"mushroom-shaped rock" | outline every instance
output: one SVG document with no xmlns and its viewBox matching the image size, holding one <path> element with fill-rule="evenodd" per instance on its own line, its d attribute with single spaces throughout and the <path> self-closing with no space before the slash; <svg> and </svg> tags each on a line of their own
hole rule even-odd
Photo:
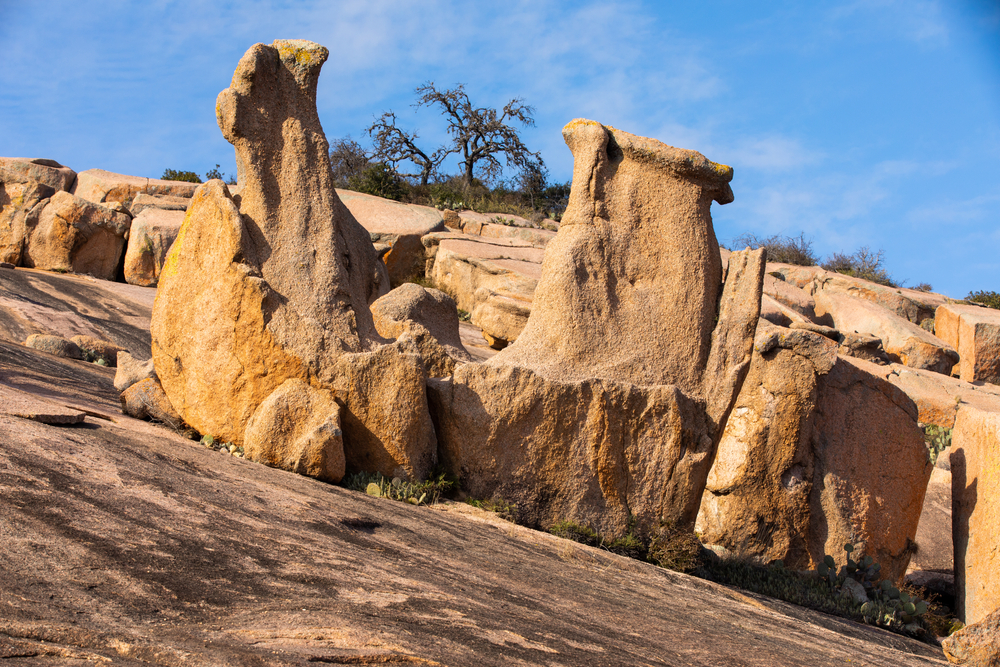
<svg viewBox="0 0 1000 667">
<path fill-rule="evenodd" d="M 764 260 L 762 251 L 732 253 L 727 280 L 723 287 L 720 255 L 708 211 L 712 201 L 731 202 L 730 169 L 706 160 L 703 156 L 587 121 L 573 121 L 563 131 L 575 158 L 570 204 L 557 237 L 548 244 L 530 316 L 517 341 L 485 363 L 459 366 L 451 379 L 428 381 L 443 462 L 475 496 L 499 495 L 518 504 L 519 515 L 530 524 L 547 525 L 564 518 L 588 524 L 609 535 L 622 535 L 631 527 L 643 534 L 664 521 L 683 528 L 692 528 L 717 438 L 748 367 L 759 313 Z"/>
</svg>

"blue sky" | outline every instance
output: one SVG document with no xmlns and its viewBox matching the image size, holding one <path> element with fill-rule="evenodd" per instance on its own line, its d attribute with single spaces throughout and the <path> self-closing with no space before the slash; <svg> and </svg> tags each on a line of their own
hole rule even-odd
<svg viewBox="0 0 1000 667">
<path fill-rule="evenodd" d="M 567 121 L 581 116 L 700 153 L 734 167 L 735 203 L 713 209 L 717 235 L 724 244 L 744 232 L 796 235 L 804 231 L 820 255 L 867 246 L 885 249 L 888 271 L 911 284 L 928 281 L 937 290 L 959 299 L 972 289 L 1000 290 L 1000 6 L 996 0 L 876 0 L 832 2 L 543 2 L 453 2 L 448 0 L 339 2 L 117 2 L 0 0 L 0 155 L 53 158 L 79 171 L 93 167 L 156 178 L 167 168 L 205 172 L 219 162 L 224 172 L 235 172 L 233 153 L 215 124 L 214 102 L 249 45 L 281 38 L 308 38 L 331 49 L 319 83 L 318 108 L 328 137 L 362 136 L 375 115 L 391 108 L 433 148 L 445 138 L 438 115 L 411 110 L 414 87 L 430 80 L 443 87 L 463 82 L 474 104 L 496 107 L 517 96 L 535 107 L 537 126 L 523 132 L 528 147 L 541 152 L 553 180 L 569 180 L 573 162 L 559 132 Z"/>
</svg>

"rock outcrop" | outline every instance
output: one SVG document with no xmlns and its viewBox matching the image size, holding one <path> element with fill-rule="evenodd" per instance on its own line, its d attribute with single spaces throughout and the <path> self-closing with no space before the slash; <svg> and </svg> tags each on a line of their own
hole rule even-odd
<svg viewBox="0 0 1000 667">
<path fill-rule="evenodd" d="M 408 279 L 424 275 L 425 264 L 424 249 L 420 239 L 427 234 L 444 230 L 443 216 L 438 210 L 427 206 L 409 205 L 366 194 L 345 190 L 337 190 L 337 195 L 361 226 L 370 233 L 372 242 L 388 244 L 390 248 L 383 258 L 387 269 L 392 286 L 398 286 Z"/>
<path fill-rule="evenodd" d="M 1000 384 L 1000 311 L 993 309 L 971 305 L 947 304 L 938 307 L 935 318 L 935 334 L 956 349 L 960 357 L 957 367 L 959 377 L 966 382 L 984 381 L 993 384 Z"/>
<path fill-rule="evenodd" d="M 482 329 L 494 342 L 498 349 L 517 339 L 526 324 L 531 311 L 533 297 L 541 272 L 544 249 L 522 239 L 497 237 L 489 238 L 462 234 L 436 233 L 424 237 L 423 243 L 427 250 L 427 276 L 430 281 L 455 299 L 457 307 L 469 313 L 471 322 Z"/>
<path fill-rule="evenodd" d="M 1000 606 L 1000 589 L 997 585 L 997 572 L 1000 568 L 1000 467 L 1000 413 L 982 411 L 971 406 L 962 406 L 958 412 L 953 433 L 951 458 L 953 535 L 955 555 L 956 610 L 966 624 L 977 623 Z"/>
<path fill-rule="evenodd" d="M 369 664 L 584 667 L 601 664 L 728 665 L 738 656 L 755 656 L 744 663 L 812 667 L 860 663 L 873 667 L 925 667 L 945 664 L 940 649 L 916 640 L 663 569 L 513 525 L 459 502 L 427 508 L 381 499 L 214 452 L 163 428 L 121 415 L 108 369 L 52 357 L 0 340 L 0 471 L 4 485 L 0 524 L 14 533 L 3 542 L 0 590 L 4 607 L 0 646 L 3 663 L 66 665 L 272 665 Z M 36 394 L 43 386 L 58 392 L 58 402 L 24 411 L 7 399 L 7 384 Z M 82 426 L 69 428 L 14 416 L 18 413 L 83 420 Z M 86 406 L 73 414 L 64 404 Z"/>
<path fill-rule="evenodd" d="M 814 293 L 817 316 L 821 318 L 828 315 L 838 330 L 871 334 L 881 339 L 884 350 L 892 360 L 914 368 L 926 369 L 949 375 L 954 364 L 958 363 L 959 355 L 950 345 L 915 324 L 896 315 L 873 301 L 857 299 L 836 291 L 822 290 Z"/>
<path fill-rule="evenodd" d="M 499 496 L 517 503 L 523 521 L 545 526 L 563 518 L 586 523 L 607 534 L 624 534 L 631 525 L 642 534 L 662 522 L 692 527 L 718 434 L 749 365 L 754 329 L 759 315 L 763 262 L 762 252 L 735 253 L 721 298 L 721 264 L 708 209 L 712 201 L 731 202 L 730 170 L 699 155 L 587 121 L 573 121 L 563 131 L 574 156 L 574 179 L 569 207 L 558 235 L 548 246 L 528 323 L 518 340 L 485 363 L 458 366 L 452 379 L 428 381 L 443 462 L 475 496 Z"/>
<path fill-rule="evenodd" d="M 259 440 L 290 412 L 282 393 L 269 402 L 270 395 L 293 379 L 336 396 L 343 439 L 295 432 L 293 452 L 273 453 L 261 444 L 259 456 L 276 465 L 301 460 L 297 451 L 307 451 L 309 460 L 337 461 L 336 451 L 319 452 L 320 443 L 342 448 L 347 465 L 393 473 L 399 468 L 416 477 L 428 474 L 436 458 L 435 438 L 427 407 L 425 370 L 419 357 L 409 356 L 378 334 L 368 305 L 385 292 L 384 272 L 368 233 L 341 202 L 333 186 L 326 140 L 315 107 L 316 84 L 328 50 L 312 42 L 278 40 L 272 45 L 255 44 L 241 59 L 230 86 L 218 96 L 217 117 L 224 136 L 235 146 L 241 191 L 237 204 L 226 185 L 216 179 L 198 187 L 161 273 L 152 321 L 153 357 L 158 377 L 175 408 L 197 430 L 241 445 L 250 434 Z M 293 469 L 315 471 L 327 464 L 294 463 Z M 330 469 L 321 474 L 331 479 L 338 476 Z"/>
<path fill-rule="evenodd" d="M 767 562 L 780 559 L 795 569 L 813 568 L 828 553 L 841 561 L 845 542 L 852 542 L 882 565 L 884 576 L 899 580 L 907 568 L 930 470 L 922 433 L 916 426 L 917 408 L 897 389 L 870 371 L 881 367 L 838 355 L 835 342 L 808 331 L 763 327 L 759 329 L 751 368 L 722 436 L 701 505 L 697 526 L 704 541 Z"/>
<path fill-rule="evenodd" d="M 60 190 L 52 195 L 35 220 L 28 220 L 22 259 L 24 266 L 42 269 L 88 274 L 104 280 L 114 280 L 132 218 L 127 212 L 95 204 Z"/>
<path fill-rule="evenodd" d="M 124 279 L 129 284 L 151 287 L 156 287 L 167 254 L 178 234 L 185 215 L 184 210 L 170 210 L 151 207 L 145 207 L 132 221 L 124 262 Z"/>
</svg>

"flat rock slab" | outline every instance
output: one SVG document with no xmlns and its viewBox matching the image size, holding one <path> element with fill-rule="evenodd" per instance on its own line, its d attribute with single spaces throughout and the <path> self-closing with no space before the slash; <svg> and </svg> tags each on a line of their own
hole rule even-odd
<svg viewBox="0 0 1000 667">
<path fill-rule="evenodd" d="M 0 339 L 21 343 L 31 334 L 45 334 L 71 338 L 77 335 L 89 336 L 111 342 L 142 360 L 150 357 L 150 318 L 155 292 L 155 288 L 146 288 L 69 274 L 58 274 L 35 270 L 18 269 L 0 273 Z"/>
<path fill-rule="evenodd" d="M 0 413 L 14 417 L 19 417 L 32 420 L 46 424 L 56 425 L 77 424 L 82 422 L 86 416 L 84 412 L 66 407 L 23 391 L 18 390 L 0 383 Z"/>
<path fill-rule="evenodd" d="M 875 629 L 727 588 L 508 524 L 463 505 L 417 507 L 373 497 L 224 455 L 191 443 L 160 427 L 133 430 L 138 421 L 89 419 L 77 427 L 58 427 L 0 414 L 0 648 L 5 664 L 228 665 L 254 666 L 397 663 L 454 665 L 826 665 L 861 664 L 878 666 L 946 664 L 939 649 Z M 70 378 L 59 375 L 73 365 L 58 359 L 36 364 L 31 375 L 39 385 L 71 384 L 79 398 L 100 406 L 112 399 L 105 379 L 86 370 Z M 25 359 L 4 345 L 0 352 L 0 374 L 17 374 L 16 366 L 44 356 L 22 348 Z"/>
<path fill-rule="evenodd" d="M 443 217 L 440 211 L 429 206 L 410 205 L 367 194 L 346 190 L 336 189 L 337 195 L 362 226 L 371 233 L 397 235 L 408 235 L 415 234 L 419 236 L 444 229 Z"/>
<path fill-rule="evenodd" d="M 455 235 L 441 240 L 440 247 L 473 260 L 485 261 L 502 268 L 538 280 L 541 275 L 541 265 L 545 250 L 536 247 L 527 242 L 516 239 L 473 237 Z"/>
<path fill-rule="evenodd" d="M 879 374 L 906 393 L 918 407 L 918 420 L 927 424 L 934 424 L 948 428 L 953 428 L 955 421 L 955 417 L 960 406 L 966 404 L 987 412 L 1000 412 L 1000 387 L 990 384 L 968 382 L 928 370 L 912 368 L 898 364 L 892 364 L 883 367 Z"/>
</svg>

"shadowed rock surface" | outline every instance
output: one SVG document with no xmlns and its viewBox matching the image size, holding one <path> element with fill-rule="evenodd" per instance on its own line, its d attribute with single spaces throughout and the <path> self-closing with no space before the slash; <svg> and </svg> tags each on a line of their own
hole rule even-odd
<svg viewBox="0 0 1000 667">
<path fill-rule="evenodd" d="M 69 338 L 80 335 L 92 337 L 113 343 L 139 360 L 150 358 L 150 315 L 156 290 L 79 276 L 58 274 L 26 269 L 0 271 L 0 338 L 21 344 L 30 334 L 46 334 Z"/>
<path fill-rule="evenodd" d="M 86 421 L 75 427 L 46 425 L 0 413 L 0 535 L 0 655 L 5 665 L 223 665 L 270 666 L 404 662 L 429 665 L 699 665 L 839 667 L 847 662 L 885 667 L 945 664 L 940 650 L 899 636 L 702 581 L 508 524 L 464 506 L 414 507 L 356 493 L 205 449 L 166 430 L 119 415 L 110 370 L 59 359 L 0 342 L 0 383 L 24 389 L 53 389 L 48 398 L 86 408 Z"/>
</svg>

